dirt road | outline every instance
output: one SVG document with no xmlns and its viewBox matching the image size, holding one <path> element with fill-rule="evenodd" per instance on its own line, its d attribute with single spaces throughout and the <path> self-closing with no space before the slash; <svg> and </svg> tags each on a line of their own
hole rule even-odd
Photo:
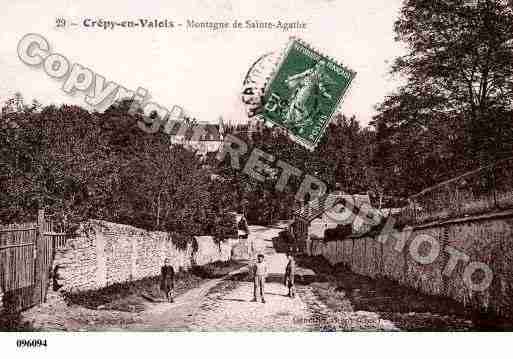
<svg viewBox="0 0 513 359">
<path fill-rule="evenodd" d="M 284 226 L 269 227 L 251 226 L 250 240 L 256 252 L 264 254 L 270 272 L 265 289 L 266 303 L 253 302 L 253 285 L 246 266 L 223 278 L 205 281 L 200 286 L 177 297 L 174 303 L 149 303 L 143 312 L 132 313 L 103 310 L 93 310 L 75 306 L 58 308 L 51 311 L 39 310 L 34 322 L 34 329 L 49 330 L 69 330 L 122 331 L 126 330 L 151 331 L 345 331 L 446 330 L 476 330 L 476 324 L 464 309 L 438 298 L 426 297 L 414 291 L 389 282 L 377 281 L 343 271 L 334 274 L 333 267 L 324 272 L 320 267 L 301 259 L 296 273 L 298 297 L 292 299 L 286 296 L 287 288 L 282 284 L 286 261 L 285 253 L 277 253 L 273 247 L 272 240 Z M 80 321 L 76 318 L 86 318 Z"/>
<path fill-rule="evenodd" d="M 305 303 L 298 297 L 292 299 L 286 296 L 287 291 L 281 282 L 287 260 L 285 254 L 276 253 L 272 245 L 272 240 L 283 227 L 278 226 L 273 228 L 267 227 L 252 226 L 249 240 L 252 244 L 255 252 L 265 254 L 270 276 L 265 288 L 266 304 L 251 302 L 253 295 L 253 285 L 249 276 L 248 266 L 236 271 L 224 278 L 209 281 L 198 288 L 192 290 L 177 298 L 173 304 L 163 303 L 155 304 L 141 315 L 141 322 L 130 326 L 130 329 L 145 330 L 193 330 L 197 331 L 234 330 L 256 331 L 261 330 L 309 330 L 304 319 L 308 317 L 308 309 Z M 301 269 L 305 273 L 313 273 L 312 271 Z"/>
</svg>

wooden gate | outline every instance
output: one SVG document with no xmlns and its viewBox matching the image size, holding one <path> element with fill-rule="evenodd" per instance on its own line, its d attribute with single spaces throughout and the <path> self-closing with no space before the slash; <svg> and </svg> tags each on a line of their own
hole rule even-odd
<svg viewBox="0 0 513 359">
<path fill-rule="evenodd" d="M 63 233 L 54 233 L 52 224 L 45 221 L 44 211 L 39 211 L 37 222 L 0 226 L 0 295 L 3 291 L 3 308 L 8 312 L 18 312 L 45 301 L 49 283 L 56 243 L 62 244 L 65 238 Z"/>
<path fill-rule="evenodd" d="M 0 227 L 0 291 L 3 291 L 3 305 L 6 310 L 11 311 L 15 311 L 19 308 L 26 308 L 31 306 L 33 302 L 35 277 L 35 258 L 36 260 L 35 246 L 37 235 L 37 222 L 32 223 L 16 224 Z"/>
</svg>

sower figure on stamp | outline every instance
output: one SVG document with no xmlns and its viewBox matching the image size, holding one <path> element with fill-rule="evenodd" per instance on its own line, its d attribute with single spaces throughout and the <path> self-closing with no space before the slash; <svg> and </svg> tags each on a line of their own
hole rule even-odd
<svg viewBox="0 0 513 359">
<path fill-rule="evenodd" d="M 292 254 L 290 251 L 287 253 L 287 257 L 288 261 L 285 271 L 284 284 L 288 289 L 288 295 L 291 299 L 295 297 L 295 287 L 294 283 L 295 271 L 296 264 Z"/>
<path fill-rule="evenodd" d="M 253 274 L 254 284 L 254 295 L 253 302 L 257 301 L 258 294 L 260 295 L 262 303 L 265 303 L 264 292 L 265 282 L 267 274 L 267 266 L 264 260 L 264 254 L 258 254 L 257 261 L 252 270 Z"/>
<path fill-rule="evenodd" d="M 174 302 L 173 296 L 174 284 L 174 270 L 170 263 L 169 259 L 165 258 L 164 264 L 161 268 L 160 289 L 165 293 L 166 297 L 169 302 Z"/>
<path fill-rule="evenodd" d="M 333 84 L 333 80 L 327 75 L 327 66 L 325 61 L 321 60 L 311 68 L 297 74 L 291 76 L 285 80 L 285 84 L 292 90 L 289 107 L 285 116 L 285 123 L 295 126 L 305 125 L 315 119 L 312 118 L 319 106 L 320 100 L 323 97 L 331 100 L 332 96 L 328 91 L 325 85 Z"/>
</svg>

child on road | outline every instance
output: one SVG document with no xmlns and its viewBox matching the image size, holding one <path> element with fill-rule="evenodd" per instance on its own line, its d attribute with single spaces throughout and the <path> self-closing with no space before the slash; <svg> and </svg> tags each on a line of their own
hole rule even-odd
<svg viewBox="0 0 513 359">
<path fill-rule="evenodd" d="M 261 299 L 262 303 L 265 303 L 264 292 L 264 286 L 267 274 L 267 266 L 264 260 L 264 254 L 258 254 L 256 263 L 253 268 L 254 290 L 254 297 L 253 302 L 257 302 L 257 294 L 260 294 Z"/>
<path fill-rule="evenodd" d="M 294 259 L 291 252 L 288 252 L 287 255 L 288 262 L 285 270 L 284 285 L 289 288 L 288 289 L 288 295 L 291 299 L 295 297 L 295 287 L 294 283 L 295 271 L 295 267 L 296 267 Z"/>
</svg>

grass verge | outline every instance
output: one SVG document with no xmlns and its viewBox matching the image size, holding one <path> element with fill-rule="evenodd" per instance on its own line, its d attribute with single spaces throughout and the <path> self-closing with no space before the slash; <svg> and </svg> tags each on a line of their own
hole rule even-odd
<svg viewBox="0 0 513 359">
<path fill-rule="evenodd" d="M 93 290 L 74 293 L 65 293 L 65 299 L 69 305 L 78 305 L 87 308 L 92 309 L 113 310 L 127 312 L 141 312 L 145 310 L 148 303 L 147 298 L 154 298 L 157 300 L 163 300 L 164 296 L 160 289 L 160 276 L 154 276 L 135 281 L 115 284 L 109 286 L 98 290 Z M 176 297 L 189 290 L 197 287 L 209 279 L 223 277 L 232 271 L 242 267 L 246 263 L 238 261 L 219 262 L 219 261 L 201 266 L 195 266 L 189 271 L 176 273 L 175 278 L 175 288 L 174 293 Z"/>
<path fill-rule="evenodd" d="M 142 279 L 137 281 L 114 284 L 98 290 L 93 290 L 74 293 L 65 293 L 65 298 L 68 304 L 82 306 L 91 309 L 101 309 L 114 310 L 128 312 L 140 312 L 145 310 L 148 301 L 142 297 L 143 295 L 159 299 L 163 299 L 163 294 L 160 290 L 160 276 L 155 276 Z M 175 278 L 175 295 L 179 295 L 200 285 L 205 279 L 190 272 L 178 272 Z"/>
</svg>

